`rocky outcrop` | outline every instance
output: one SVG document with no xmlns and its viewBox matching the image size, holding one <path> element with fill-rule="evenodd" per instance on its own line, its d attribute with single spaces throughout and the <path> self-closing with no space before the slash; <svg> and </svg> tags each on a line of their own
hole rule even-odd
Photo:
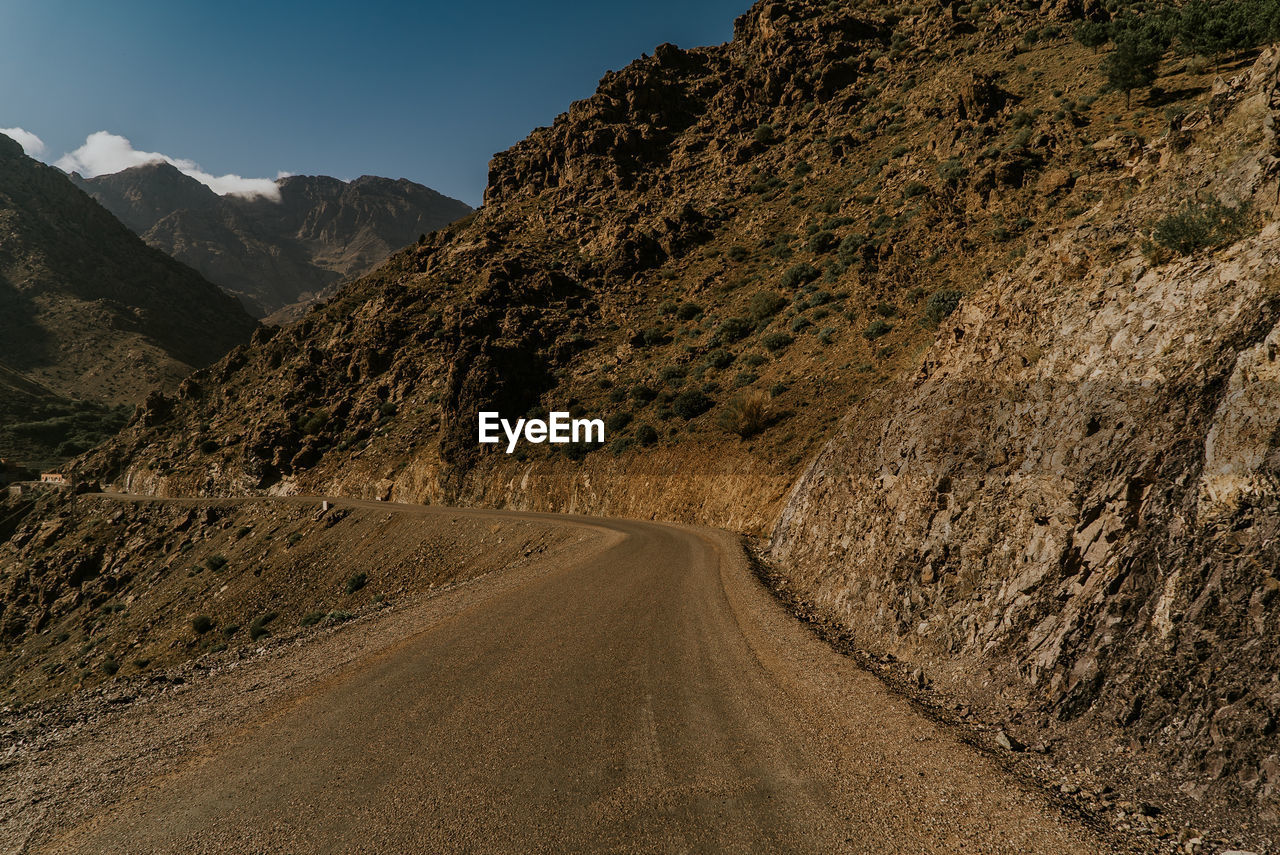
<svg viewBox="0 0 1280 855">
<path fill-rule="evenodd" d="M 1206 132 L 1203 146 L 1178 153 L 1166 139 L 1141 148 L 1121 179 L 1143 190 L 1116 210 L 1045 239 L 1020 267 L 975 294 L 948 320 L 918 374 L 885 392 L 883 402 L 852 413 L 794 488 L 773 535 L 771 556 L 822 611 L 852 631 L 861 646 L 897 656 L 1017 727 L 1029 741 L 1049 735 L 1074 743 L 1083 755 L 1158 756 L 1187 795 L 1241 801 L 1275 822 L 1280 804 L 1280 681 L 1277 476 L 1280 464 L 1280 224 L 1274 221 L 1278 50 L 1272 49 L 1228 85 L 1214 105 L 1184 120 Z M 1228 203 L 1251 202 L 1253 234 L 1224 248 L 1153 265 L 1134 238 L 1161 213 L 1175 209 L 1198 187 Z"/>
<path fill-rule="evenodd" d="M 297 326 L 239 352 L 180 391 L 164 425 L 147 415 L 81 466 L 83 472 L 136 490 L 174 495 L 318 492 L 688 518 L 765 533 L 781 507 L 779 498 L 852 400 L 869 409 L 892 377 L 918 369 L 918 355 L 958 297 L 999 275 L 1015 276 L 1023 255 L 1061 231 L 1111 216 L 1096 204 L 1126 194 L 1133 157 L 1155 169 L 1137 136 L 1117 135 L 1106 111 L 1067 113 L 1067 93 L 1097 92 L 1099 58 L 1060 32 L 1033 87 L 1006 49 L 1036 17 L 1003 7 L 995 19 L 932 6 L 904 18 L 812 2 L 760 3 L 738 21 L 730 45 L 684 50 L 668 44 L 603 79 L 597 92 L 492 161 L 485 208 L 396 255 L 376 271 L 346 287 Z M 478 409 L 521 415 L 544 409 L 572 409 L 610 420 L 608 448 L 529 448 L 511 457 L 475 442 Z M 770 418 L 748 437 L 727 429 L 722 416 L 743 393 L 766 400 Z M 1218 145 L 1186 115 L 1173 136 L 1154 138 L 1149 152 L 1175 152 L 1175 144 Z M 682 394 L 706 402 L 700 410 L 676 412 Z"/>
</svg>

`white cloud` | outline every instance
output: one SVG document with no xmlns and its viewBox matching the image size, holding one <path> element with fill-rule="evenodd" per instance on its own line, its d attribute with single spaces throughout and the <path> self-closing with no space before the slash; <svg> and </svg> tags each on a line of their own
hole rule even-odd
<svg viewBox="0 0 1280 855">
<path fill-rule="evenodd" d="M 82 146 L 58 159 L 54 165 L 68 172 L 78 172 L 86 177 L 109 174 L 148 163 L 167 162 L 185 174 L 204 184 L 220 195 L 262 196 L 275 201 L 280 201 L 280 190 L 273 180 L 264 178 L 246 178 L 232 174 L 216 176 L 203 170 L 193 160 L 173 158 L 160 153 L 135 150 L 128 138 L 100 130 L 89 135 Z"/>
<path fill-rule="evenodd" d="M 35 134 L 20 128 L 0 128 L 0 133 L 11 138 L 20 144 L 28 156 L 37 157 L 44 153 L 46 149 L 45 143 Z"/>
</svg>

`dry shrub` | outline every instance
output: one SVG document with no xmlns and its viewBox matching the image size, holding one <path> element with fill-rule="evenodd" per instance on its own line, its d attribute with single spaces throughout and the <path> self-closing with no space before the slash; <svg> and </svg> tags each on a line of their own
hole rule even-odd
<svg viewBox="0 0 1280 855">
<path fill-rule="evenodd" d="M 767 394 L 757 390 L 748 390 L 732 398 L 723 408 L 719 417 L 719 423 L 722 428 L 743 438 L 747 438 L 760 432 L 767 427 L 772 417 L 771 397 Z"/>
</svg>

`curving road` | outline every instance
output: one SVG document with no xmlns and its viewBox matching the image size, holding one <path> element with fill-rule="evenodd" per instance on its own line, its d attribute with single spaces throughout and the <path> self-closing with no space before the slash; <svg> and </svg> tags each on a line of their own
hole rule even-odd
<svg viewBox="0 0 1280 855">
<path fill-rule="evenodd" d="M 819 641 L 781 608 L 751 575 L 735 539 L 717 531 L 656 524 L 565 517 L 562 524 L 607 530 L 591 553 L 515 584 L 478 583 L 465 606 L 422 625 L 416 633 L 257 715 L 251 725 L 227 734 L 54 841 L 43 851 L 97 853 L 429 853 L 646 852 L 1079 853 L 1104 851 L 1102 845 L 963 743 Z"/>
</svg>

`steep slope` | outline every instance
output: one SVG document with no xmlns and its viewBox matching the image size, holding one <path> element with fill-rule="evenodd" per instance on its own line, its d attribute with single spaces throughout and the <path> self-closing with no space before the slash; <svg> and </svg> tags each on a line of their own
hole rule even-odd
<svg viewBox="0 0 1280 855">
<path fill-rule="evenodd" d="M 31 381 L 20 373 L 0 364 L 0 449 L 4 450 L 0 457 L 9 460 L 28 462 L 43 458 L 48 450 L 48 442 L 42 442 L 36 437 L 24 437 L 21 430 L 15 431 L 15 426 L 30 419 L 45 406 L 64 402 L 61 398 L 50 390 Z M 0 483 L 4 474 L 0 471 Z"/>
<path fill-rule="evenodd" d="M 1280 818 L 1280 759 L 1274 728 L 1280 717 L 1280 610 L 1276 602 L 1280 487 L 1280 223 L 1276 222 L 1280 165 L 1280 50 L 1273 48 L 1229 82 L 1220 82 L 1209 105 L 1179 118 L 1176 133 L 1134 150 L 1115 180 L 1131 192 L 1110 194 L 1077 223 L 1044 237 L 1019 266 L 974 295 L 948 323 L 917 374 L 888 387 L 880 402 L 852 413 L 794 490 L 774 532 L 771 555 L 820 611 L 846 628 L 868 649 L 893 654 L 1029 735 L 1065 739 L 1093 763 L 1132 766 L 1136 756 L 1156 754 L 1175 770 L 1183 794 L 1237 800 L 1272 823 Z M 1249 213 L 1239 232 L 1182 258 L 1134 239 L 1157 222 L 1157 236 L 1190 213 L 1219 205 Z"/>
<path fill-rule="evenodd" d="M 153 246 L 184 262 L 240 298 L 261 316 L 288 309 L 274 320 L 292 320 L 321 293 L 338 282 L 365 273 L 400 248 L 470 212 L 471 208 L 414 182 L 363 176 L 349 182 L 323 176 L 290 176 L 277 181 L 281 198 L 220 196 L 167 163 L 154 163 L 88 179 L 73 174 L 72 179 Z"/>
<path fill-rule="evenodd" d="M 0 457 L 36 469 L 48 468 L 88 450 L 113 434 L 126 424 L 132 408 L 123 404 L 116 405 L 89 400 L 74 400 L 58 394 L 0 363 Z"/>
<path fill-rule="evenodd" d="M 247 341 L 256 324 L 236 302 L 188 268 L 144 244 L 98 204 L 74 187 L 61 172 L 26 157 L 16 142 L 0 136 L 0 362 L 69 406 L 71 398 L 108 406 L 138 403 L 154 389 L 173 389 L 184 376 L 226 354 L 235 344 Z"/>
</svg>

